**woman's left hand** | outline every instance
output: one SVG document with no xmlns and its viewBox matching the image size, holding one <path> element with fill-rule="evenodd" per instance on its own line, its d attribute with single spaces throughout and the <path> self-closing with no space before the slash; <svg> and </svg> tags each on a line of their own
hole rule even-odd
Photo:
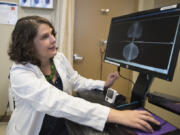
<svg viewBox="0 0 180 135">
<path fill-rule="evenodd" d="M 117 80 L 119 76 L 118 72 L 113 72 L 115 73 L 110 73 L 108 76 L 104 86 L 104 89 L 107 89 L 112 86 L 115 81 L 116 80 Z"/>
</svg>

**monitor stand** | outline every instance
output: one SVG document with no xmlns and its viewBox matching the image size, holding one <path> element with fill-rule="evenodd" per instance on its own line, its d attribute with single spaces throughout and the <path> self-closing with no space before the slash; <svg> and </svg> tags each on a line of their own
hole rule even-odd
<svg viewBox="0 0 180 135">
<path fill-rule="evenodd" d="M 144 107 L 146 96 L 146 95 L 151 84 L 153 80 L 154 76 L 146 73 L 141 73 L 143 72 L 139 73 L 139 74 L 132 90 L 132 93 L 130 103 L 126 104 L 118 105 L 114 107 L 119 110 L 130 109 L 136 109 L 140 107 Z"/>
<path fill-rule="evenodd" d="M 140 72 L 136 81 L 132 90 L 131 100 L 130 102 L 132 103 L 138 101 L 139 105 L 139 107 L 144 107 L 146 96 L 146 95 L 151 84 L 153 80 L 154 76 L 150 74 L 146 73 L 144 73 Z"/>
</svg>

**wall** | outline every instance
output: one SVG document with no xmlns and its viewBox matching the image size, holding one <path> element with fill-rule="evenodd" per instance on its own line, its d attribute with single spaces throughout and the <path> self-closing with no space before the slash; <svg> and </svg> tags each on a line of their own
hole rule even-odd
<svg viewBox="0 0 180 135">
<path fill-rule="evenodd" d="M 86 77 L 89 78 L 106 80 L 109 73 L 116 71 L 117 71 L 117 67 L 111 64 L 108 64 L 104 62 L 105 47 L 107 46 L 103 45 L 100 45 L 100 41 L 103 40 L 107 40 L 108 35 L 109 31 L 109 28 L 112 17 L 119 16 L 131 13 L 137 11 L 138 0 L 115 0 L 111 1 L 107 0 L 76 0 L 75 15 L 75 23 L 74 46 L 74 53 L 76 53 L 80 56 L 84 58 L 84 60 L 82 61 L 78 61 L 74 62 L 74 67 L 81 75 Z M 129 83 L 128 81 L 121 78 L 119 78 L 112 87 L 115 89 L 120 93 L 126 96 L 130 95 L 129 94 Z M 131 77 L 131 71 L 122 68 L 121 73 L 122 75 L 127 77 Z M 109 12 L 107 14 L 103 14 L 100 9 L 109 9 Z"/>
<path fill-rule="evenodd" d="M 155 7 L 158 8 L 156 7 L 161 7 L 171 5 L 178 3 L 180 3 L 180 0 L 154 0 Z"/>
<path fill-rule="evenodd" d="M 151 9 L 155 6 L 154 5 L 155 0 L 147 0 L 149 1 L 145 0 L 147 1 L 143 0 L 139 0 L 138 7 L 138 9 L 139 11 Z"/>
<path fill-rule="evenodd" d="M 6 109 L 6 107 L 8 103 L 8 78 L 9 70 L 12 64 L 12 63 L 9 59 L 8 55 L 7 54 L 8 46 L 10 38 L 11 33 L 14 27 L 13 25 L 0 24 L 0 60 L 1 64 L 0 69 L 0 73 L 1 77 L 0 82 L 0 115 L 1 117 L 4 113 Z M 54 24 L 55 16 L 55 8 L 53 9 L 46 9 L 28 8 L 23 8 L 19 7 L 18 10 L 18 18 L 20 18 L 24 16 L 33 15 L 37 15 L 45 17 L 52 21 L 53 25 Z M 16 3 L 18 4 L 19 2 L 19 0 L 4 0 L 2 1 Z M 54 0 L 54 8 L 56 4 L 56 0 Z"/>
<path fill-rule="evenodd" d="M 179 82 L 180 78 L 179 73 L 180 75 L 180 55 L 178 61 L 178 62 L 176 66 L 176 69 L 174 74 L 174 78 L 172 82 L 170 82 L 156 78 L 154 80 L 151 87 L 150 88 L 150 92 L 152 92 L 154 91 L 166 94 L 171 94 L 169 95 L 180 97 L 180 84 Z M 146 108 L 150 110 L 159 116 L 165 119 L 166 120 L 179 128 L 180 128 L 180 117 L 177 115 L 166 110 L 156 106 L 148 103 L 147 101 L 145 107 Z M 151 9 L 155 7 L 160 7 L 177 3 L 178 2 L 180 2 L 180 0 L 160 0 L 151 0 L 147 2 L 146 0 L 139 0 L 139 10 L 144 10 Z M 136 80 L 137 76 L 137 72 L 133 72 L 133 80 Z"/>
</svg>

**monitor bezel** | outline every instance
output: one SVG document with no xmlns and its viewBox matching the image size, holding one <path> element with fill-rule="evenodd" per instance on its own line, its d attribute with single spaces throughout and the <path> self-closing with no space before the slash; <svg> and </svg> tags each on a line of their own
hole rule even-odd
<svg viewBox="0 0 180 135">
<path fill-rule="evenodd" d="M 108 59 L 106 53 L 107 55 L 107 51 L 110 44 L 109 43 L 109 39 L 111 32 L 112 23 L 117 20 L 121 20 L 134 17 L 141 16 L 149 14 L 154 14 L 159 12 L 163 13 L 170 12 L 175 12 L 179 13 L 179 17 L 180 15 L 180 4 L 170 6 L 172 7 L 171 9 L 169 5 L 168 7 L 163 7 L 149 10 L 143 11 L 138 12 L 122 16 L 117 17 L 113 17 L 111 21 L 107 43 L 106 51 L 105 54 L 104 61 L 111 64 L 132 70 L 134 71 L 141 72 L 153 75 L 155 77 L 169 81 L 172 81 L 173 79 L 174 74 L 176 65 L 179 53 L 180 45 L 180 38 L 176 38 L 174 46 L 174 48 L 169 70 L 167 74 L 165 74 L 158 72 L 137 67 L 133 65 L 126 64 Z M 180 37 L 180 26 L 179 26 L 177 31 L 178 31 L 176 36 L 179 37 Z M 178 25 L 180 25 L 179 23 Z"/>
</svg>

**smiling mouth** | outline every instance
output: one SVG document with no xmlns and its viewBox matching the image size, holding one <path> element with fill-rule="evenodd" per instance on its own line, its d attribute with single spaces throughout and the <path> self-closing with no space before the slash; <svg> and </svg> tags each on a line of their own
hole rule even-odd
<svg viewBox="0 0 180 135">
<path fill-rule="evenodd" d="M 56 49 L 56 46 L 53 46 L 49 48 L 51 50 Z"/>
</svg>

